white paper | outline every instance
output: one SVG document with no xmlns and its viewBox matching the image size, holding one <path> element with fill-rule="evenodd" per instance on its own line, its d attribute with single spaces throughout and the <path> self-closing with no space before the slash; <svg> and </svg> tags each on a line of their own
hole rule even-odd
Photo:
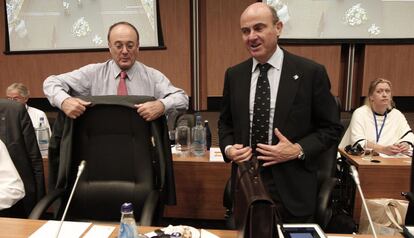
<svg viewBox="0 0 414 238">
<path fill-rule="evenodd" d="M 380 153 L 380 156 L 384 158 L 399 158 L 408 159 L 412 158 L 404 154 L 398 153 L 400 154 L 392 155 L 388 155 Z"/>
<path fill-rule="evenodd" d="M 81 237 L 81 236 L 91 224 L 90 222 L 76 222 L 64 221 L 63 224 L 59 234 L 58 238 L 77 238 Z M 55 238 L 57 231 L 59 227 L 60 221 L 48 221 L 32 234 L 29 238 Z"/>
<path fill-rule="evenodd" d="M 180 152 L 177 151 L 175 146 L 171 146 L 171 153 L 173 154 L 177 154 Z"/>
<path fill-rule="evenodd" d="M 92 226 L 92 227 L 83 238 L 107 238 L 111 235 L 115 228 L 116 227 L 111 226 L 95 225 Z"/>
<path fill-rule="evenodd" d="M 203 238 L 218 238 L 220 237 L 206 230 L 202 229 L 201 230 L 201 235 L 199 235 Z"/>
<path fill-rule="evenodd" d="M 220 148 L 216 147 L 211 147 L 210 150 L 210 156 L 209 160 L 212 162 L 224 162 L 224 161 Z"/>
<path fill-rule="evenodd" d="M 184 228 L 189 228 L 192 235 L 192 238 L 201 238 L 200 233 L 196 228 L 189 226 L 182 225 L 174 226 L 170 225 L 167 227 L 161 228 L 162 231 L 166 234 L 171 234 L 175 232 L 177 232 L 182 233 Z M 153 231 L 151 232 L 145 234 L 145 235 L 150 238 L 157 236 L 157 234 Z M 216 238 L 211 236 L 210 236 L 212 238 Z"/>
</svg>

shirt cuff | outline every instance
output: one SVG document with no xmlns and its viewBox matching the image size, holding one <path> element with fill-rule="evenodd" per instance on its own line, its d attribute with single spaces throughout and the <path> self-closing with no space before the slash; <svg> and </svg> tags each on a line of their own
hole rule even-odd
<svg viewBox="0 0 414 238">
<path fill-rule="evenodd" d="M 54 102 L 55 106 L 56 106 L 60 109 L 62 109 L 62 105 L 63 101 L 72 96 L 70 96 L 70 95 L 65 92 L 61 91 L 63 92 L 59 92 L 54 98 Z"/>
<path fill-rule="evenodd" d="M 227 154 L 228 150 L 233 146 L 231 145 L 227 145 L 225 148 L 224 152 L 225 152 L 226 157 L 228 157 Z"/>
<path fill-rule="evenodd" d="M 167 114 L 168 114 L 170 110 L 172 107 L 172 103 L 169 103 L 167 99 L 165 98 L 161 99 L 158 99 L 163 103 L 164 107 L 164 112 L 162 113 Z"/>
</svg>

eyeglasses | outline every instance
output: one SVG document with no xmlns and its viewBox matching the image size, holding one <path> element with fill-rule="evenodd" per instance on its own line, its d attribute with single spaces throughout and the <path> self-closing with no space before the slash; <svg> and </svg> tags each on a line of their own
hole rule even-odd
<svg viewBox="0 0 414 238">
<path fill-rule="evenodd" d="M 25 98 L 20 96 L 17 96 L 13 97 L 7 97 L 7 99 L 14 101 L 18 101 L 26 99 Z"/>
<path fill-rule="evenodd" d="M 121 51 L 125 48 L 127 51 L 132 51 L 136 49 L 137 47 L 137 45 L 133 43 L 129 42 L 131 43 L 124 44 L 116 42 L 116 43 L 112 45 L 116 50 Z"/>
</svg>

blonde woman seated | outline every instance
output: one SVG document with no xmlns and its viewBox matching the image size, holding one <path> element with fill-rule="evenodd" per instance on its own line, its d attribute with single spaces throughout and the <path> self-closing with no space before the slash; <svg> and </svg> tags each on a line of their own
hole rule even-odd
<svg viewBox="0 0 414 238">
<path fill-rule="evenodd" d="M 360 143 L 362 147 L 371 148 L 378 153 L 391 156 L 401 154 L 412 156 L 412 145 L 414 142 L 414 135 L 404 115 L 394 107 L 394 103 L 392 99 L 392 86 L 389 80 L 378 78 L 370 83 L 368 95 L 365 100 L 365 104 L 355 110 L 352 116 L 350 124 L 343 137 L 339 147 L 343 149 L 346 145 Z"/>
</svg>

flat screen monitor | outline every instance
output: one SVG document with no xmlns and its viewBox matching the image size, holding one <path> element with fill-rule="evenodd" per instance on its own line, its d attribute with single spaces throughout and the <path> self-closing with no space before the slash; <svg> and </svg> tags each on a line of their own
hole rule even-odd
<svg viewBox="0 0 414 238">
<path fill-rule="evenodd" d="M 280 19 L 284 24 L 281 39 L 286 40 L 306 40 L 327 41 L 331 40 L 342 41 L 391 41 L 396 40 L 414 42 L 414 28 L 412 23 L 414 22 L 414 0 L 310 0 L 262 0 L 276 8 Z"/>
<path fill-rule="evenodd" d="M 6 0 L 5 3 L 7 25 L 6 30 L 6 52 L 85 49 L 98 49 L 107 48 L 107 32 L 110 26 L 119 21 L 126 21 L 134 25 L 138 30 L 140 34 L 140 47 L 159 47 L 161 44 L 159 40 L 157 6 L 157 0 L 68 0 Z"/>
</svg>

